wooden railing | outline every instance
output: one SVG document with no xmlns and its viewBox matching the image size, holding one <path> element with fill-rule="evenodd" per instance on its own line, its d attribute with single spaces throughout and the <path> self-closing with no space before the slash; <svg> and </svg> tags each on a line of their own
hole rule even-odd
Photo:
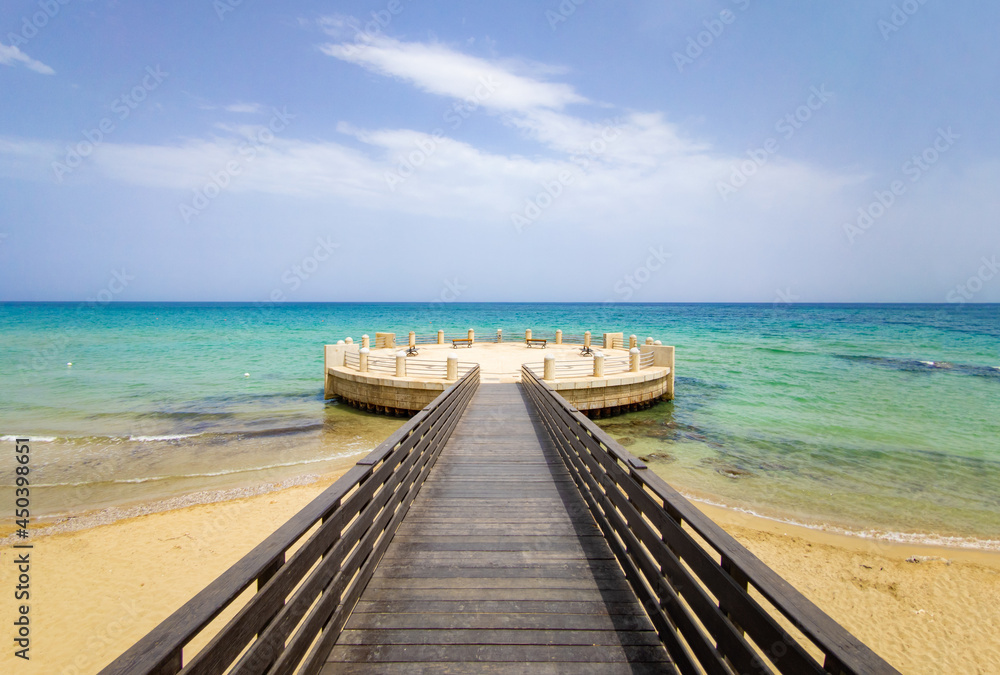
<svg viewBox="0 0 1000 675">
<path fill-rule="evenodd" d="M 198 673 L 317 673 L 421 485 L 480 383 L 478 366 L 433 401 L 290 520 L 102 671 L 103 675 Z M 209 641 L 187 662 L 184 648 L 194 639 Z M 210 624 L 227 609 L 236 613 L 217 633 Z M 236 600 L 255 583 L 256 591 L 241 607 Z"/>
<path fill-rule="evenodd" d="M 883 674 L 898 672 L 790 585 L 567 402 L 525 367 L 521 379 L 545 426 L 666 647 L 682 673 L 790 673 Z"/>
</svg>

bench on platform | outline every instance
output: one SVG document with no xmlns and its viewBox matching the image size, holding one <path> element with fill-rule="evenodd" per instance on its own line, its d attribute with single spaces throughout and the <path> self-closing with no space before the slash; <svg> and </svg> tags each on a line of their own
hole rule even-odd
<svg viewBox="0 0 1000 675">
<path fill-rule="evenodd" d="M 452 340 L 453 344 L 453 348 L 457 348 L 461 343 L 471 348 L 473 343 L 473 338 L 453 338 Z"/>
<path fill-rule="evenodd" d="M 526 343 L 528 348 L 531 348 L 533 346 L 540 346 L 545 349 L 547 341 L 548 340 L 540 338 L 526 338 Z"/>
</svg>

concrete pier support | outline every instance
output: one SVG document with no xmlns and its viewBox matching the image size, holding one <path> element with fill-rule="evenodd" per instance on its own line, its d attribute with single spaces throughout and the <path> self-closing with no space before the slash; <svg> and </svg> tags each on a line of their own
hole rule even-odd
<svg viewBox="0 0 1000 675">
<path fill-rule="evenodd" d="M 554 355 L 546 355 L 544 359 L 543 380 L 551 381 L 555 379 L 555 359 Z"/>
</svg>

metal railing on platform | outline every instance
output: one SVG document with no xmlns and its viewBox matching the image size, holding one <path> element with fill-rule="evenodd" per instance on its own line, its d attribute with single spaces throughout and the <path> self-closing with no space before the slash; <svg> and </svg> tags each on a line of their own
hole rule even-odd
<svg viewBox="0 0 1000 675">
<path fill-rule="evenodd" d="M 522 368 L 522 381 L 548 432 L 665 646 L 681 673 L 780 673 L 889 674 L 898 672 L 785 581 L 560 396 L 528 368 Z M 776 616 L 780 614 L 795 628 L 794 636 Z M 822 663 L 810 652 L 822 653 Z"/>
<path fill-rule="evenodd" d="M 267 673 L 318 672 L 416 494 L 479 385 L 478 366 L 434 400 L 312 502 L 102 671 L 103 675 L 195 673 Z M 207 644 L 186 660 L 184 650 L 192 640 L 207 638 Z M 227 609 L 237 613 L 217 631 L 209 624 Z M 236 601 L 255 584 L 257 589 L 241 607 Z"/>
</svg>

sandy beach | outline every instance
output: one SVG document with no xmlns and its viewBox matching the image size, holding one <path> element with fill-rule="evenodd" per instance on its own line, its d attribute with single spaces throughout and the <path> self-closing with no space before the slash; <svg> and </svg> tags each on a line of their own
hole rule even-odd
<svg viewBox="0 0 1000 675">
<path fill-rule="evenodd" d="M 58 674 L 95 673 L 135 642 L 329 485 L 335 475 L 310 484 L 236 500 L 191 506 L 122 520 L 88 529 L 37 537 L 32 552 L 32 643 L 30 663 L 14 658 L 9 648 L 0 657 L 0 668 L 5 672 Z M 770 566 L 903 673 L 993 673 L 1000 670 L 1000 612 L 995 599 L 1000 596 L 1000 555 L 975 551 L 885 544 L 790 526 L 704 505 L 705 511 Z M 14 586 L 10 549 L 6 549 L 0 582 L 5 589 Z M 12 594 L 3 594 L 2 615 L 10 617 L 15 610 Z"/>
</svg>

